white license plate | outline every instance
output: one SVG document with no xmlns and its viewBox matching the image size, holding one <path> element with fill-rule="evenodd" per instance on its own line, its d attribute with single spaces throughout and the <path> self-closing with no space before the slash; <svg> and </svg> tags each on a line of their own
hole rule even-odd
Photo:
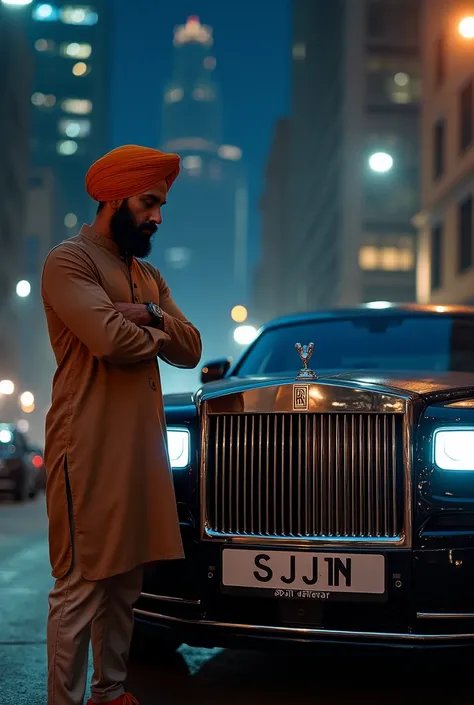
<svg viewBox="0 0 474 705">
<path fill-rule="evenodd" d="M 381 594 L 385 593 L 385 559 L 384 555 L 366 554 L 325 553 L 296 551 L 271 551 L 244 549 L 223 549 L 222 583 L 225 587 L 280 590 L 284 591 L 295 590 L 344 593 Z"/>
</svg>

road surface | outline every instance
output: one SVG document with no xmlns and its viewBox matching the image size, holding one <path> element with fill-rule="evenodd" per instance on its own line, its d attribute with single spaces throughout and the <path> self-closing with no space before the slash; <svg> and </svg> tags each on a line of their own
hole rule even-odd
<svg viewBox="0 0 474 705">
<path fill-rule="evenodd" d="M 412 651 L 352 649 L 321 649 L 310 654 L 245 652 L 197 649 L 185 646 L 166 662 L 150 662 L 132 665 L 128 685 L 143 705 L 265 705 L 444 705 L 472 705 L 471 664 L 472 652 L 463 650 L 449 653 L 431 652 L 422 656 Z M 44 501 L 43 497 L 22 506 L 0 499 L 0 705 L 46 705 L 45 627 L 47 610 L 47 595 L 51 585 L 46 537 L 46 519 Z"/>
</svg>

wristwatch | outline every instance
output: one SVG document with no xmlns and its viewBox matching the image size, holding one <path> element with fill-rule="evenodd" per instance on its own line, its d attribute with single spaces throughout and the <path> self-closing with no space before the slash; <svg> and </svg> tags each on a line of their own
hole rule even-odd
<svg viewBox="0 0 474 705">
<path fill-rule="evenodd" d="M 161 324 L 163 320 L 164 316 L 162 309 L 157 304 L 150 302 L 145 302 L 145 305 L 149 314 L 153 319 L 155 323 Z"/>
</svg>

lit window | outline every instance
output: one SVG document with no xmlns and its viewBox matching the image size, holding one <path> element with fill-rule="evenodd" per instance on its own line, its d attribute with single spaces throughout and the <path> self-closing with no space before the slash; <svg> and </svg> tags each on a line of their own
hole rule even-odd
<svg viewBox="0 0 474 705">
<path fill-rule="evenodd" d="M 183 89 L 179 87 L 168 90 L 165 94 L 165 103 L 171 103 L 178 102 L 182 100 L 184 95 Z"/>
<path fill-rule="evenodd" d="M 61 46 L 61 55 L 68 58 L 79 59 L 85 59 L 89 58 L 92 52 L 92 48 L 90 44 L 86 43 L 80 43 L 74 42 L 72 43 L 63 43 Z"/>
<path fill-rule="evenodd" d="M 90 134 L 91 124 L 88 119 L 79 119 L 75 120 L 67 119 L 62 119 L 59 124 L 59 129 L 62 135 L 73 139 L 86 137 Z"/>
<path fill-rule="evenodd" d="M 90 26 L 95 25 L 98 21 L 98 14 L 89 6 L 64 6 L 61 10 L 61 21 L 66 24 L 81 25 L 85 25 Z"/>
<path fill-rule="evenodd" d="M 205 58 L 203 62 L 204 66 L 206 69 L 211 71 L 215 69 L 216 65 L 216 61 L 215 57 L 211 56 L 209 56 Z"/>
<path fill-rule="evenodd" d="M 73 155 L 77 152 L 78 148 L 77 142 L 70 140 L 63 140 L 57 143 L 57 150 L 59 154 L 65 156 L 69 156 Z"/>
<path fill-rule="evenodd" d="M 91 69 L 89 65 L 84 62 L 78 62 L 72 67 L 72 72 L 75 76 L 80 77 L 85 76 L 89 73 Z"/>
<path fill-rule="evenodd" d="M 193 95 L 192 93 L 194 99 L 200 101 L 209 101 L 214 99 L 214 93 L 211 87 L 207 86 L 199 86 L 193 90 Z"/>
<path fill-rule="evenodd" d="M 77 216 L 73 213 L 69 213 L 65 216 L 64 221 L 64 223 L 67 228 L 74 228 L 77 224 L 78 220 Z"/>
<path fill-rule="evenodd" d="M 169 266 L 175 269 L 182 269 L 189 265 L 191 258 L 191 251 L 189 248 L 181 247 L 174 247 L 166 250 L 165 255 L 167 261 Z"/>
<path fill-rule="evenodd" d="M 70 98 L 62 101 L 61 106 L 62 110 L 67 113 L 79 115 L 91 114 L 93 105 L 91 101 L 86 99 L 80 99 Z"/>
<path fill-rule="evenodd" d="M 399 269 L 398 262 L 398 252 L 397 248 L 389 247 L 381 248 L 381 257 L 380 255 L 381 265 L 382 269 L 392 271 Z"/>
<path fill-rule="evenodd" d="M 39 39 L 35 43 L 35 49 L 39 52 L 46 52 L 51 53 L 55 51 L 56 47 L 56 43 L 53 40 Z"/>
<path fill-rule="evenodd" d="M 31 100 L 32 104 L 38 107 L 51 108 L 55 106 L 56 102 L 56 97 L 51 94 L 45 94 L 37 92 L 32 95 Z"/>
<path fill-rule="evenodd" d="M 40 4 L 33 9 L 33 19 L 39 21 L 56 21 L 58 18 L 58 10 L 53 5 L 49 4 Z"/>
<path fill-rule="evenodd" d="M 293 57 L 296 60 L 304 60 L 306 57 L 306 45 L 303 43 L 296 43 L 293 47 L 292 51 Z"/>
<path fill-rule="evenodd" d="M 366 270 L 370 270 L 377 269 L 378 263 L 378 249 L 373 246 L 365 246 L 360 248 L 359 255 L 359 265 L 362 269 Z"/>
<path fill-rule="evenodd" d="M 359 253 L 359 265 L 361 269 L 366 270 L 405 271 L 410 271 L 414 269 L 415 265 L 415 255 L 413 247 L 406 247 L 389 246 L 379 247 L 372 245 L 367 245 L 360 248 Z"/>
<path fill-rule="evenodd" d="M 406 249 L 401 249 L 399 252 L 399 268 L 402 270 L 409 271 L 415 269 L 415 254 L 413 250 L 408 248 Z"/>
<path fill-rule="evenodd" d="M 239 161 L 242 157 L 242 150 L 238 147 L 230 145 L 223 145 L 218 149 L 218 153 L 221 158 L 232 161 Z"/>
<path fill-rule="evenodd" d="M 185 169 L 192 170 L 200 169 L 202 165 L 201 157 L 197 156 L 185 156 L 183 159 L 183 166 Z"/>
</svg>

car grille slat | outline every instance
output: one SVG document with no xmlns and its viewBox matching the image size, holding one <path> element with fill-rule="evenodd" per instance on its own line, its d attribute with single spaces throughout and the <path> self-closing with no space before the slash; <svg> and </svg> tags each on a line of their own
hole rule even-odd
<svg viewBox="0 0 474 705">
<path fill-rule="evenodd" d="M 205 490 L 208 528 L 213 532 L 224 535 L 263 536 L 296 538 L 305 537 L 391 539 L 401 536 L 403 519 L 403 416 L 399 414 L 367 413 L 287 414 L 249 414 L 213 414 L 208 416 L 208 444 Z"/>
</svg>

